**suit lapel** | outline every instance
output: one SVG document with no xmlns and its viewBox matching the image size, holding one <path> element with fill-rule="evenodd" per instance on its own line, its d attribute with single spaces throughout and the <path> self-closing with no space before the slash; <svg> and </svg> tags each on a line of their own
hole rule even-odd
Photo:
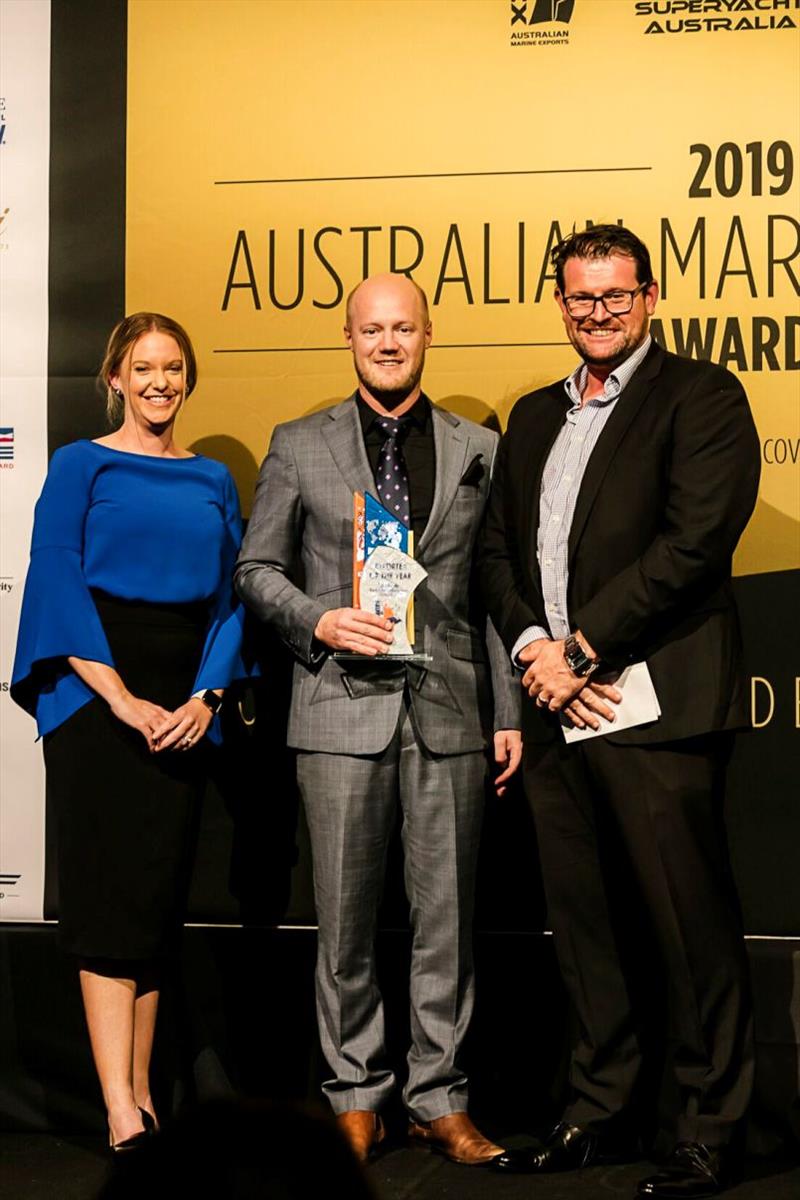
<svg viewBox="0 0 800 1200">
<path fill-rule="evenodd" d="M 455 415 L 431 405 L 433 425 L 435 454 L 435 487 L 430 515 L 416 552 L 420 554 L 436 534 L 452 505 L 465 468 L 469 439 Z"/>
<path fill-rule="evenodd" d="M 601 433 L 588 461 L 578 495 L 570 531 L 568 561 L 571 569 L 578 545 L 599 489 L 622 439 L 651 391 L 654 381 L 661 369 L 663 354 L 656 343 L 617 401 L 613 411 Z"/>
<path fill-rule="evenodd" d="M 352 492 L 375 491 L 374 479 L 367 456 L 356 402 L 354 395 L 328 412 L 328 419 L 322 427 L 323 435 L 335 462 L 347 485 Z"/>
</svg>

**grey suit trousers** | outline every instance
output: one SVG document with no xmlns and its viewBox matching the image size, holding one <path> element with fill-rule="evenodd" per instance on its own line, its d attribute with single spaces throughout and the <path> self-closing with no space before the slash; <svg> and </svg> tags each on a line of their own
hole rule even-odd
<svg viewBox="0 0 800 1200">
<path fill-rule="evenodd" d="M 383 886 L 388 845 L 400 805 L 406 891 L 410 904 L 413 935 L 410 987 L 411 1046 L 408 1057 L 408 1080 L 402 1095 L 408 1110 L 416 1119 L 428 1121 L 467 1108 L 467 1080 L 459 1059 L 474 1004 L 472 925 L 475 872 L 485 797 L 486 758 L 483 752 L 438 756 L 427 750 L 418 734 L 406 699 L 402 707 L 395 735 L 384 753 L 368 756 L 298 752 L 298 780 L 311 836 L 319 936 L 316 983 L 318 1021 L 323 1050 L 334 1077 L 322 1086 L 335 1112 L 379 1109 L 394 1088 L 395 1080 L 386 1062 L 383 1005 L 376 978 L 374 947 L 377 913 Z"/>
</svg>

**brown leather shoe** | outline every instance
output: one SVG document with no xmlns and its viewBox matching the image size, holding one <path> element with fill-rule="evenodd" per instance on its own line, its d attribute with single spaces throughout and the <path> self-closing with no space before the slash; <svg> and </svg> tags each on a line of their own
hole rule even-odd
<svg viewBox="0 0 800 1200">
<path fill-rule="evenodd" d="M 506 1156 L 507 1152 L 501 1147 L 492 1143 L 479 1132 L 466 1112 L 455 1112 L 429 1122 L 409 1121 L 409 1138 L 443 1155 L 453 1162 L 470 1166 L 487 1166 Z"/>
<path fill-rule="evenodd" d="M 381 1117 L 372 1110 L 351 1110 L 336 1115 L 336 1124 L 359 1162 L 365 1163 L 373 1156 L 385 1137 L 385 1129 Z"/>
</svg>

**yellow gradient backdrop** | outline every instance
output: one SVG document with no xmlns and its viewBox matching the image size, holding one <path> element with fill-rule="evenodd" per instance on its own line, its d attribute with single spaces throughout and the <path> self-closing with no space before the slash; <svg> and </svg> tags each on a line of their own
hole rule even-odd
<svg viewBox="0 0 800 1200">
<path fill-rule="evenodd" d="M 747 371 L 731 362 L 748 391 L 766 454 L 786 461 L 764 464 L 760 505 L 736 558 L 740 574 L 788 568 L 798 563 L 798 495 L 799 372 L 784 369 L 794 350 L 786 346 L 786 319 L 798 312 L 798 196 L 800 105 L 797 28 L 645 34 L 649 22 L 629 0 L 577 0 L 570 24 L 511 26 L 511 4 L 496 0 L 129 0 L 127 308 L 165 311 L 185 323 L 198 349 L 201 383 L 183 418 L 182 440 L 224 458 L 235 472 L 247 513 L 255 474 L 275 424 L 346 396 L 354 389 L 350 359 L 340 346 L 344 307 L 323 308 L 336 294 L 336 283 L 314 251 L 314 237 L 324 227 L 321 249 L 348 291 L 361 278 L 364 238 L 369 240 L 371 272 L 390 267 L 390 226 L 412 226 L 424 241 L 424 257 L 414 276 L 434 298 L 450 227 L 456 224 L 474 302 L 462 282 L 445 283 L 433 312 L 434 338 L 424 382 L 432 399 L 481 421 L 496 411 L 502 426 L 517 396 L 572 369 L 574 362 L 546 281 L 538 303 L 535 295 L 552 227 L 622 219 L 647 241 L 660 274 L 662 222 L 666 218 L 683 255 L 699 217 L 705 219 L 705 298 L 700 297 L 699 242 L 683 277 L 669 254 L 667 297 L 658 308 L 673 350 L 672 320 L 718 319 L 713 357 L 718 358 L 726 319 L 739 318 Z M 702 158 L 689 147 L 701 143 L 712 149 L 731 142 L 741 151 L 744 177 L 735 195 L 718 194 L 713 159 L 700 184 L 711 196 L 689 197 Z M 252 289 L 234 289 L 224 312 L 223 299 L 239 230 L 245 231 L 261 308 L 255 308 Z M 752 370 L 752 317 L 778 321 L 777 369 Z M 791 187 L 784 195 L 769 194 L 784 176 L 765 156 L 774 142 L 790 143 L 795 158 Z M 298 229 L 305 232 L 304 297 L 292 310 L 277 309 L 269 294 L 271 229 L 275 296 L 288 304 L 298 290 Z M 751 269 L 756 297 L 745 274 L 729 274 L 715 297 L 733 218 L 741 219 L 728 256 L 728 270 Z M 769 296 L 767 234 L 772 216 L 776 257 L 790 258 L 789 270 L 778 264 Z M 511 33 L 558 34 L 558 44 L 511 45 Z M 753 195 L 751 143 L 763 145 L 761 195 Z M 417 245 L 411 234 L 399 233 L 396 251 L 403 266 Z M 524 224 L 523 298 L 520 302 L 519 223 Z M 447 275 L 461 273 L 452 233 Z M 234 281 L 247 281 L 247 264 L 241 251 Z M 219 184 L 227 180 L 317 181 Z M 494 347 L 486 343 L 544 343 Z"/>
</svg>

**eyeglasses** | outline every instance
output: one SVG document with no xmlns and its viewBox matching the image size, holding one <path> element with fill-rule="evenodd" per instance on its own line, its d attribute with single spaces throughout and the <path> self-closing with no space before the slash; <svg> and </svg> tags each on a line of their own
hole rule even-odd
<svg viewBox="0 0 800 1200">
<path fill-rule="evenodd" d="M 563 297 L 564 304 L 570 316 L 579 318 L 586 317 L 592 314 L 598 301 L 611 315 L 621 315 L 629 313 L 632 309 L 634 298 L 641 292 L 647 289 L 652 281 L 648 281 L 631 290 L 623 289 L 615 289 L 598 296 L 584 295 L 579 294 Z"/>
</svg>

